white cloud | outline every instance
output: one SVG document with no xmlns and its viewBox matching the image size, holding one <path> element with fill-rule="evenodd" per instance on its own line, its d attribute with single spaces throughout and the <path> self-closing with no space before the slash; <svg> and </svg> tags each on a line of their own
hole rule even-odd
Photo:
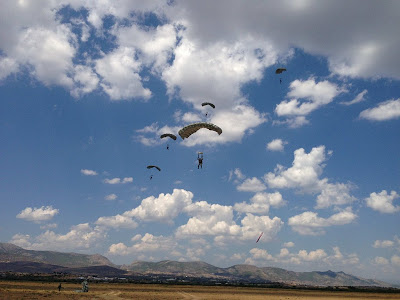
<svg viewBox="0 0 400 300">
<path fill-rule="evenodd" d="M 221 40 L 233 41 L 240 40 L 251 34 L 261 40 L 269 40 L 275 49 L 282 51 L 292 46 L 302 49 L 306 52 L 327 57 L 330 69 L 333 73 L 345 76 L 369 78 L 374 77 L 387 77 L 400 78 L 399 66 L 395 62 L 399 48 L 396 28 L 400 27 L 400 22 L 397 17 L 399 5 L 396 1 L 384 4 L 373 2 L 363 3 L 362 9 L 353 3 L 332 1 L 332 2 L 307 1 L 295 2 L 275 2 L 267 1 L 254 5 L 243 6 L 241 1 L 217 2 L 210 2 L 205 6 L 197 2 L 176 1 L 174 9 L 167 12 L 169 16 L 176 20 L 182 20 L 186 26 L 187 35 L 192 39 L 196 38 L 201 43 L 206 45 Z M 374 11 L 374 20 L 385 20 L 385 22 L 371 22 L 370 11 Z"/>
<path fill-rule="evenodd" d="M 361 102 L 365 100 L 364 96 L 366 95 L 368 91 L 365 89 L 357 95 L 353 100 L 346 102 L 341 102 L 339 103 L 347 106 L 355 104 Z"/>
<path fill-rule="evenodd" d="M 263 242 L 269 241 L 275 237 L 283 225 L 283 223 L 280 218 L 276 217 L 272 219 L 267 216 L 255 216 L 249 213 L 241 220 L 241 227 L 233 219 L 233 208 L 230 206 L 224 206 L 217 204 L 210 204 L 204 201 L 200 201 L 189 205 L 184 211 L 192 216 L 185 225 L 178 227 L 176 231 L 176 236 L 180 238 L 189 236 L 204 235 L 215 236 L 214 241 L 218 244 L 224 244 L 229 241 L 238 240 L 254 240 L 259 236 L 260 232 L 264 232 L 263 237 Z"/>
<path fill-rule="evenodd" d="M 328 218 L 319 217 L 317 213 L 309 211 L 303 213 L 289 218 L 288 223 L 292 228 L 292 230 L 302 235 L 318 235 L 325 234 L 324 228 L 328 227 L 348 224 L 354 221 L 358 217 L 350 210 L 346 210 L 332 215 Z"/>
<path fill-rule="evenodd" d="M 138 225 L 132 218 L 127 216 L 121 215 L 117 215 L 109 217 L 99 217 L 95 224 L 101 226 L 105 227 L 118 228 L 124 228 L 133 229 L 137 227 Z"/>
<path fill-rule="evenodd" d="M 284 247 L 289 248 L 294 247 L 295 244 L 292 242 L 287 242 L 283 244 Z"/>
<path fill-rule="evenodd" d="M 252 192 L 260 192 L 266 189 L 266 187 L 258 178 L 254 177 L 253 178 L 249 178 L 244 181 L 244 182 L 237 186 L 237 190 L 239 191 Z"/>
<path fill-rule="evenodd" d="M 73 79 L 75 84 L 71 91 L 71 95 L 76 98 L 78 98 L 93 91 L 98 87 L 99 79 L 97 75 L 94 72 L 91 67 L 80 65 L 78 65 L 74 67 L 74 74 Z"/>
<path fill-rule="evenodd" d="M 115 194 L 110 194 L 104 197 L 106 198 L 103 199 L 108 200 L 115 200 L 119 197 Z"/>
<path fill-rule="evenodd" d="M 19 234 L 13 236 L 12 240 L 9 242 L 28 249 L 41 250 L 70 251 L 78 251 L 82 249 L 90 249 L 100 244 L 98 243 L 104 242 L 106 235 L 99 227 L 91 228 L 88 223 L 83 223 L 71 227 L 70 231 L 65 234 L 57 234 L 54 232 L 49 230 L 33 238 L 28 235 L 23 236 Z"/>
<path fill-rule="evenodd" d="M 135 98 L 141 98 L 146 100 L 151 97 L 151 92 L 148 88 L 144 88 L 141 82 L 141 77 L 139 73 L 142 67 L 141 61 L 135 60 L 136 51 L 134 49 L 126 47 L 121 47 L 101 58 L 96 61 L 96 71 L 102 78 L 101 86 L 111 99 L 112 100 L 129 100 Z"/>
<path fill-rule="evenodd" d="M 334 205 L 342 205 L 349 204 L 355 201 L 356 199 L 355 197 L 350 195 L 350 190 L 354 187 L 350 184 L 339 183 L 333 184 L 328 183 L 325 181 L 320 181 L 321 190 L 321 194 L 317 196 L 317 204 L 315 207 L 316 209 L 327 208 Z"/>
<path fill-rule="evenodd" d="M 284 150 L 284 146 L 285 144 L 286 146 L 287 142 L 280 139 L 275 139 L 273 140 L 267 144 L 266 149 L 272 151 L 282 151 Z"/>
<path fill-rule="evenodd" d="M 398 198 L 399 198 L 399 196 L 396 191 L 392 191 L 389 195 L 386 190 L 382 190 L 379 194 L 375 193 L 376 192 L 371 193 L 369 197 L 365 199 L 367 206 L 373 209 L 382 213 L 395 213 L 400 211 L 400 207 L 399 205 L 395 206 L 393 205 L 393 201 Z"/>
<path fill-rule="evenodd" d="M 138 241 L 133 245 L 129 247 L 122 243 L 112 244 L 109 248 L 108 253 L 112 255 L 121 255 L 142 254 L 146 254 L 154 252 L 162 252 L 166 253 L 170 253 L 179 248 L 178 243 L 171 237 L 157 236 L 147 233 L 139 240 L 135 240 Z"/>
<path fill-rule="evenodd" d="M 229 174 L 228 181 L 234 180 L 232 181 L 236 184 L 239 184 L 240 181 L 245 179 L 246 177 L 241 171 L 239 168 L 237 168 L 234 170 L 229 171 Z"/>
<path fill-rule="evenodd" d="M 99 174 L 95 171 L 87 169 L 81 169 L 81 174 L 88 176 L 95 176 Z"/>
<path fill-rule="evenodd" d="M 44 230 L 57 228 L 59 226 L 55 223 L 48 223 L 50 224 L 45 224 L 40 226 L 40 229 Z"/>
<path fill-rule="evenodd" d="M 0 80 L 4 79 L 12 73 L 16 73 L 18 70 L 18 66 L 17 62 L 13 59 L 6 57 L 0 57 Z"/>
<path fill-rule="evenodd" d="M 133 182 L 133 178 L 131 177 L 126 177 L 121 180 L 121 178 L 115 177 L 117 178 L 108 179 L 104 179 L 104 183 L 113 185 L 116 184 L 124 184 Z"/>
<path fill-rule="evenodd" d="M 125 212 L 123 215 L 125 216 L 134 217 L 146 221 L 156 221 L 170 223 L 174 223 L 174 218 L 178 216 L 184 209 L 192 203 L 193 194 L 191 192 L 181 189 L 174 189 L 172 194 L 167 194 L 161 193 L 157 198 L 153 196 L 143 199 L 140 205 L 130 211 Z"/>
<path fill-rule="evenodd" d="M 293 81 L 290 85 L 291 90 L 286 96 L 291 100 L 285 100 L 278 104 L 275 109 L 276 114 L 281 117 L 284 116 L 296 117 L 301 116 L 306 116 L 317 109 L 332 102 L 335 97 L 344 91 L 335 84 L 325 80 L 317 83 L 312 78 L 305 81 L 297 80 Z M 299 127 L 299 125 L 306 123 L 304 119 L 300 120 L 297 119 L 289 125 L 292 127 Z M 304 99 L 303 101 L 299 101 L 299 99 Z"/>
<path fill-rule="evenodd" d="M 349 194 L 354 185 L 347 183 L 329 183 L 329 179 L 325 178 L 320 179 L 327 156 L 331 155 L 331 151 L 325 152 L 325 146 L 318 146 L 320 147 L 315 147 L 307 154 L 303 148 L 298 149 L 294 151 L 294 159 L 291 167 L 287 169 L 278 164 L 274 171 L 264 175 L 264 180 L 268 185 L 269 187 L 278 188 L 295 188 L 307 193 L 320 193 L 317 197 L 317 205 L 314 207 L 318 209 L 334 206 L 350 204 L 357 199 Z"/>
<path fill-rule="evenodd" d="M 374 248 L 385 248 L 392 247 L 394 244 L 394 242 L 390 240 L 376 240 L 373 245 Z"/>
<path fill-rule="evenodd" d="M 133 178 L 131 177 L 126 177 L 124 178 L 123 178 L 122 182 L 123 184 L 128 183 L 132 183 L 133 182 Z"/>
<path fill-rule="evenodd" d="M 361 112 L 359 116 L 362 119 L 366 119 L 372 121 L 384 121 L 399 118 L 400 116 L 400 98 L 398 99 L 393 99 L 383 102 L 382 102 L 375 107 L 373 108 L 367 109 Z"/>
<path fill-rule="evenodd" d="M 16 217 L 22 219 L 24 219 L 28 221 L 38 222 L 51 220 L 53 217 L 59 213 L 59 210 L 54 208 L 54 210 L 52 206 L 43 206 L 39 208 L 34 207 L 36 208 L 27 207 L 19 213 Z"/>
<path fill-rule="evenodd" d="M 307 154 L 303 148 L 298 149 L 294 151 L 294 159 L 292 167 L 286 170 L 280 165 L 277 166 L 274 173 L 267 173 L 264 177 L 265 182 L 271 187 L 280 188 L 291 188 L 295 187 L 308 188 L 314 190 L 319 181 L 318 177 L 322 172 L 323 167 L 322 163 L 326 160 L 325 149 L 324 145 L 312 148 L 311 152 Z"/>
<path fill-rule="evenodd" d="M 396 255 L 393 255 L 391 258 L 391 263 L 396 266 L 399 267 L 400 267 L 400 256 Z"/>
<path fill-rule="evenodd" d="M 278 192 L 273 193 L 257 192 L 250 200 L 250 204 L 245 202 L 239 203 L 234 204 L 234 210 L 245 213 L 266 214 L 269 212 L 270 206 L 277 207 L 284 206 L 285 202 L 282 197 L 282 195 Z"/>
<path fill-rule="evenodd" d="M 388 259 L 387 259 L 383 257 L 375 257 L 374 259 L 374 263 L 375 263 L 379 265 L 388 265 L 389 263 Z"/>
<path fill-rule="evenodd" d="M 298 254 L 298 257 L 302 259 L 304 261 L 318 261 L 326 257 L 328 257 L 327 256 L 326 252 L 322 249 L 316 249 L 318 250 L 310 251 L 308 254 L 306 250 L 300 250 Z"/>
</svg>

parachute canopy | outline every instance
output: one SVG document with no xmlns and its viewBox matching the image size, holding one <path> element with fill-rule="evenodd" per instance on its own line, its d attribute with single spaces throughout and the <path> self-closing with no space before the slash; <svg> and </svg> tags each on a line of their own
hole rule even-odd
<svg viewBox="0 0 400 300">
<path fill-rule="evenodd" d="M 222 133 L 222 129 L 216 125 L 209 123 L 201 122 L 203 123 L 196 123 L 186 126 L 183 128 L 178 132 L 182 139 L 188 138 L 191 135 L 196 132 L 200 129 L 205 128 L 216 132 L 220 135 Z"/>
<path fill-rule="evenodd" d="M 277 74 L 281 74 L 283 71 L 287 71 L 286 68 L 280 68 L 276 69 L 275 73 Z"/>
<path fill-rule="evenodd" d="M 209 105 L 210 106 L 215 109 L 215 105 L 213 103 L 207 102 L 203 102 L 202 105 L 203 106 Z"/>
<path fill-rule="evenodd" d="M 263 234 L 263 231 L 258 238 L 256 242 L 257 243 L 258 243 Z"/>
<path fill-rule="evenodd" d="M 164 134 L 163 134 L 159 137 L 162 138 L 169 137 L 173 139 L 174 140 L 178 139 L 177 138 L 175 135 L 168 133 Z"/>
<path fill-rule="evenodd" d="M 157 166 L 153 165 L 149 165 L 148 167 L 147 165 L 147 169 L 155 168 L 159 170 L 157 171 L 161 171 L 161 169 Z"/>
</svg>

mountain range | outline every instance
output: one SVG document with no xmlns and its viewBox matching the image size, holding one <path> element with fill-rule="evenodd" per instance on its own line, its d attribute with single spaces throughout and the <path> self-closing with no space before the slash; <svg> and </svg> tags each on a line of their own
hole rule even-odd
<svg viewBox="0 0 400 300">
<path fill-rule="evenodd" d="M 240 264 L 225 268 L 217 267 L 201 261 L 191 262 L 164 261 L 156 262 L 135 261 L 128 265 L 117 266 L 105 257 L 98 254 L 91 255 L 50 251 L 43 251 L 27 250 L 9 243 L 0 243 L 0 272 L 41 273 L 63 273 L 79 275 L 92 275 L 113 277 L 146 276 L 154 276 L 190 278 L 196 278 L 214 281 L 234 282 L 238 283 L 243 282 L 249 283 L 276 282 L 293 285 L 326 286 L 360 286 L 391 287 L 388 283 L 372 279 L 366 279 L 341 272 L 334 272 L 329 270 L 325 272 L 314 271 L 310 272 L 296 272 L 274 267 L 258 267 L 251 265 Z"/>
</svg>

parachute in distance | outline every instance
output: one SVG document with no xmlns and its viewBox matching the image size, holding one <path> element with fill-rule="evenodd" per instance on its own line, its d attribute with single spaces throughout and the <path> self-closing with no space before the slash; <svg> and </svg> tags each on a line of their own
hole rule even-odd
<svg viewBox="0 0 400 300">
<path fill-rule="evenodd" d="M 202 122 L 200 123 L 196 123 L 186 126 L 183 128 L 178 132 L 182 139 L 188 138 L 191 135 L 196 132 L 200 129 L 205 128 L 218 133 L 219 136 L 222 132 L 222 129 L 216 125 L 209 123 Z"/>
<path fill-rule="evenodd" d="M 203 106 L 209 105 L 210 106 L 215 109 L 215 105 L 213 103 L 207 102 L 203 102 L 202 105 Z"/>
<path fill-rule="evenodd" d="M 277 70 L 276 68 L 275 74 L 280 74 L 285 71 L 287 71 L 286 68 L 278 68 Z"/>
<path fill-rule="evenodd" d="M 166 134 L 162 134 L 160 137 L 161 139 L 167 137 L 169 137 L 173 139 L 174 140 L 175 140 L 178 138 L 174 135 L 169 133 L 164 133 Z"/>
<path fill-rule="evenodd" d="M 258 243 L 263 234 L 263 231 L 258 238 L 256 242 L 257 243 Z"/>
<path fill-rule="evenodd" d="M 161 171 L 161 169 L 157 166 L 153 165 L 149 165 L 148 167 L 147 165 L 147 169 L 155 168 L 159 171 Z"/>
</svg>

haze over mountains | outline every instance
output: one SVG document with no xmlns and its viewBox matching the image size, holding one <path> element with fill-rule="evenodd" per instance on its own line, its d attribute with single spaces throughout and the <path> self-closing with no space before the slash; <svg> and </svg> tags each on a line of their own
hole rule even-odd
<svg viewBox="0 0 400 300">
<path fill-rule="evenodd" d="M 314 271 L 310 272 L 295 272 L 273 267 L 264 267 L 260 268 L 252 265 L 236 265 L 226 268 L 220 268 L 201 261 L 195 262 L 186 262 L 168 261 L 152 262 L 136 261 L 131 264 L 119 266 L 115 265 L 105 257 L 97 254 L 91 255 L 50 251 L 43 251 L 27 250 L 9 243 L 0 243 L 0 272 L 43 273 L 50 273 L 59 272 L 80 275 L 92 275 L 113 277 L 147 275 L 159 275 L 175 277 L 185 277 L 238 282 L 277 282 L 298 285 L 331 286 L 367 286 L 386 287 L 391 285 L 381 281 L 361 278 L 342 272 L 327 271 L 323 272 Z"/>
</svg>

